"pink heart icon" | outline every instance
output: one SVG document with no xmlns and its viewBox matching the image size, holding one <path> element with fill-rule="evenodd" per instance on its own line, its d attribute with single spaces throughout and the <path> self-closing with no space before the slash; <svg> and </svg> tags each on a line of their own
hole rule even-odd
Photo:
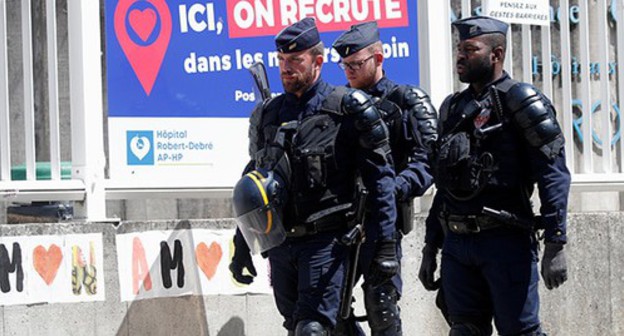
<svg viewBox="0 0 624 336">
<path fill-rule="evenodd" d="M 129 15 L 129 22 L 131 27 L 144 42 L 146 42 L 153 30 L 156 24 L 157 17 L 155 12 L 152 8 L 147 8 L 143 10 L 136 9 L 132 10 Z"/>
</svg>

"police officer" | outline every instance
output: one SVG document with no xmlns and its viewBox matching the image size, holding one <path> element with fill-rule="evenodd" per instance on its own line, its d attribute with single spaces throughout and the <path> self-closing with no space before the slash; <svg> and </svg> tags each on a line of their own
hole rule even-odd
<svg viewBox="0 0 624 336">
<path fill-rule="evenodd" d="M 401 256 L 400 242 L 403 235 L 411 231 L 413 224 L 413 199 L 417 196 L 421 196 L 433 183 L 426 153 L 437 139 L 437 114 L 427 94 L 416 86 L 396 84 L 386 76 L 383 67 L 384 58 L 377 23 L 373 21 L 354 25 L 335 40 L 333 47 L 342 59 L 338 64 L 344 71 L 350 87 L 363 90 L 374 98 L 386 124 L 390 132 L 390 141 L 396 176 L 395 194 L 397 199 L 397 223 L 395 235 L 397 239 L 397 256 Z M 374 245 L 366 240 L 362 247 L 359 268 L 365 279 L 363 286 L 365 306 L 372 335 L 402 335 L 400 312 L 397 302 L 401 296 L 402 286 L 400 272 L 389 281 L 379 283 L 369 269 L 374 255 Z M 361 333 L 351 330 L 345 326 L 344 334 Z"/>
<path fill-rule="evenodd" d="M 541 275 L 548 289 L 556 288 L 567 280 L 567 271 L 564 247 L 566 240 L 566 213 L 570 176 L 565 164 L 564 139 L 551 102 L 532 85 L 513 80 L 503 69 L 508 24 L 492 18 L 477 16 L 455 21 L 453 25 L 459 33 L 456 68 L 460 81 L 470 84 L 467 89 L 449 96 L 440 107 L 439 139 L 433 164 L 435 183 L 438 188 L 429 220 L 439 222 L 446 231 L 442 252 L 441 279 L 451 323 L 450 335 L 492 335 L 492 318 L 499 335 L 542 335 L 539 316 L 538 279 L 538 243 L 534 229 L 542 225 L 545 247 L 541 265 Z M 536 184 L 539 191 L 541 217 L 534 218 L 530 198 Z"/>
<path fill-rule="evenodd" d="M 250 120 L 250 147 L 252 162 L 248 167 L 263 165 L 268 148 L 275 145 L 273 139 L 280 139 L 291 166 L 292 175 L 283 220 L 287 237 L 283 243 L 267 251 L 271 269 L 271 280 L 277 307 L 284 319 L 284 326 L 291 335 L 329 335 L 335 326 L 349 252 L 348 247 L 341 244 L 340 239 L 349 229 L 356 200 L 358 175 L 369 192 L 369 200 L 374 209 L 366 221 L 368 238 L 375 246 L 372 266 L 381 278 L 391 278 L 398 270 L 394 232 L 396 213 L 394 205 L 394 174 L 390 162 L 387 132 L 379 113 L 366 94 L 357 90 L 331 86 L 321 79 L 321 70 L 324 60 L 324 49 L 314 19 L 306 18 L 283 29 L 275 38 L 281 79 L 285 93 L 267 101 L 252 113 Z M 254 279 L 242 270 L 253 270 L 248 248 L 238 232 L 235 241 L 235 253 L 230 268 L 235 278 L 248 282 Z"/>
</svg>

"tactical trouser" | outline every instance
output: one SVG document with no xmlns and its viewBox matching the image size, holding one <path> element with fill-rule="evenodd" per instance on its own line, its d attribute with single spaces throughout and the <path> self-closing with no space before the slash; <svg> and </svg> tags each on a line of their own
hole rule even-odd
<svg viewBox="0 0 624 336">
<path fill-rule="evenodd" d="M 268 251 L 268 255 L 271 268 L 271 279 L 277 308 L 284 319 L 284 327 L 288 330 L 296 330 L 300 321 L 317 321 L 327 328 L 333 328 L 336 322 L 340 300 L 340 296 L 346 267 L 347 248 L 339 243 L 337 238 L 342 234 L 329 232 L 295 239 L 289 238 L 281 245 Z"/>
<path fill-rule="evenodd" d="M 487 336 L 492 334 L 492 329 L 491 322 L 488 318 L 481 321 L 477 321 L 476 319 L 472 321 L 454 322 L 449 333 L 449 336 Z M 547 336 L 547 334 L 543 333 L 540 326 L 538 326 L 531 328 L 527 331 L 526 331 L 520 333 L 503 335 L 504 336 Z"/>
<path fill-rule="evenodd" d="M 375 246 L 375 242 L 371 240 L 366 240 L 361 246 L 358 272 L 364 275 L 365 282 L 363 286 L 366 312 L 372 336 L 401 335 L 401 327 L 400 310 L 398 306 L 398 301 L 401 295 L 402 285 L 402 281 L 400 271 L 390 280 L 382 284 L 373 285 L 374 280 L 370 271 L 370 267 L 376 251 Z M 363 336 L 365 335 L 354 317 L 347 320 L 339 320 L 335 330 L 332 336 Z M 397 232 L 397 256 L 400 261 L 402 254 L 401 243 L 402 235 Z M 384 300 L 383 305 L 379 300 Z"/>
<path fill-rule="evenodd" d="M 442 287 L 440 287 L 437 292 L 436 296 L 436 300 L 435 302 L 438 309 L 439 309 L 448 325 L 452 327 L 452 324 L 449 317 L 448 308 L 445 301 L 444 291 Z"/>
<path fill-rule="evenodd" d="M 494 319 L 497 331 L 502 335 L 522 335 L 540 325 L 538 288 L 539 274 L 537 267 L 537 242 L 533 236 L 521 231 L 498 228 L 477 233 L 457 234 L 450 230 L 446 236 L 442 252 L 441 275 L 443 292 L 453 326 L 451 335 L 490 335 L 492 319 Z M 478 329 L 480 333 L 470 332 L 471 329 Z"/>
</svg>

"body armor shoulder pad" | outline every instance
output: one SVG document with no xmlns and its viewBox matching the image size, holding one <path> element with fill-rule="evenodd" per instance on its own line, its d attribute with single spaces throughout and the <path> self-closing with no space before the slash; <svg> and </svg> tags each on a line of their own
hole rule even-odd
<svg viewBox="0 0 624 336">
<path fill-rule="evenodd" d="M 346 115 L 351 115 L 354 120 L 354 125 L 359 134 L 359 144 L 365 148 L 380 148 L 388 144 L 388 131 L 380 113 L 367 95 L 363 92 L 359 90 L 349 90 L 343 97 L 342 102 L 343 110 Z"/>
<path fill-rule="evenodd" d="M 420 136 L 421 142 L 429 151 L 438 138 L 438 119 L 437 112 L 434 106 L 432 105 L 430 97 L 422 89 L 412 86 L 406 86 L 404 92 L 405 112 L 407 113 L 408 127 L 414 138 Z"/>
<path fill-rule="evenodd" d="M 250 124 L 248 132 L 249 144 L 249 154 L 252 159 L 260 148 L 260 144 L 264 142 L 262 130 L 263 127 L 268 118 L 265 116 L 272 111 L 278 109 L 283 99 L 282 95 L 264 100 L 262 103 L 257 104 L 250 116 L 249 121 Z"/>
<path fill-rule="evenodd" d="M 542 153 L 550 158 L 554 158 L 563 149 L 564 141 L 561 129 L 557 121 L 554 108 L 547 98 L 542 95 L 536 88 L 529 84 L 519 82 L 511 87 L 505 95 L 506 110 L 510 113 L 509 117 L 519 128 L 530 145 L 539 148 Z"/>
<path fill-rule="evenodd" d="M 518 82 L 509 88 L 506 93 L 506 104 L 508 109 L 513 113 L 522 109 L 524 106 L 532 104 L 536 100 L 541 99 L 541 95 L 539 91 L 532 85 L 527 83 Z"/>
</svg>

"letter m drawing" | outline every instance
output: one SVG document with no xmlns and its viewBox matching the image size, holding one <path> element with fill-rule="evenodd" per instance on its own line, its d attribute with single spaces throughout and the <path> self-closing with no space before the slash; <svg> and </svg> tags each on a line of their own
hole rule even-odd
<svg viewBox="0 0 624 336">
<path fill-rule="evenodd" d="M 17 243 L 13 243 L 12 260 L 9 256 L 9 254 L 5 244 L 0 244 L 0 290 L 4 293 L 11 291 L 11 284 L 9 280 L 9 273 L 16 273 L 15 285 L 17 292 L 23 292 L 23 287 L 24 275 L 22 266 L 21 249 L 20 245 Z"/>
</svg>

